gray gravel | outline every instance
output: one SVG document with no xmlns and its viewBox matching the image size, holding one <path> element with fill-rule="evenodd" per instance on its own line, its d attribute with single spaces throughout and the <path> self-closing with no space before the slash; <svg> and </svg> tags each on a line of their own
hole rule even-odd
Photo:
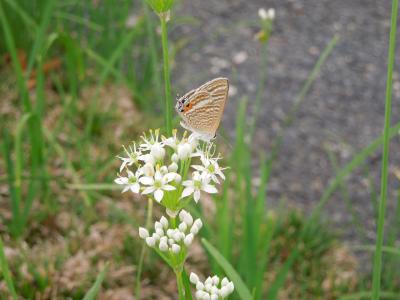
<svg viewBox="0 0 400 300">
<path fill-rule="evenodd" d="M 322 50 L 336 33 L 340 36 L 340 40 L 322 70 L 296 117 L 295 123 L 288 131 L 269 188 L 269 201 L 276 204 L 283 199 L 290 205 L 308 211 L 317 203 L 334 172 L 329 160 L 327 149 L 331 150 L 342 166 L 349 161 L 354 154 L 367 145 L 381 133 L 383 125 L 386 72 L 386 60 L 389 31 L 391 0 L 293 0 L 289 1 L 203 0 L 182 2 L 175 11 L 178 16 L 191 16 L 188 23 L 178 25 L 172 29 L 172 38 L 186 45 L 177 54 L 174 72 L 174 87 L 182 93 L 216 76 L 228 76 L 236 94 L 231 96 L 224 116 L 223 125 L 231 134 L 232 144 L 234 139 L 233 131 L 237 104 L 245 95 L 253 103 L 258 82 L 260 58 L 260 45 L 252 38 L 258 30 L 256 23 L 258 19 L 257 11 L 261 7 L 276 9 L 276 18 L 268 52 L 269 58 L 267 87 L 264 93 L 261 115 L 257 128 L 255 149 L 268 153 L 284 115 L 288 111 Z M 367 229 L 369 239 L 373 240 L 375 227 L 369 185 L 363 168 L 350 177 L 347 184 L 350 200 L 363 222 L 363 227 Z M 350 222 L 351 218 L 341 193 L 336 192 L 324 210 L 327 220 L 342 231 L 344 238 L 352 242 L 355 237 L 361 241 Z M 400 168 L 399 140 L 397 136 L 391 146 L 390 207 L 395 207 L 394 191 L 400 187 L 393 173 L 396 166 Z M 392 124 L 400 120 L 400 76 L 395 72 Z M 375 188 L 379 191 L 380 152 L 367 162 Z M 238 56 L 248 56 L 244 62 L 237 63 Z"/>
</svg>

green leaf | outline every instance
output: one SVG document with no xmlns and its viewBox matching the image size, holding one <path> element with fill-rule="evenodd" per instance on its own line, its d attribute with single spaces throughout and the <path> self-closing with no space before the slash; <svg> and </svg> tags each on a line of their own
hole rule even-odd
<svg viewBox="0 0 400 300">
<path fill-rule="evenodd" d="M 241 298 L 242 299 L 249 300 L 253 298 L 249 290 L 238 273 L 234 269 L 230 263 L 220 254 L 220 252 L 205 239 L 203 237 L 202 242 L 204 246 L 222 268 L 225 272 L 229 278 L 234 283 L 235 289 Z"/>
<path fill-rule="evenodd" d="M 86 294 L 83 299 L 84 300 L 92 300 L 96 299 L 101 287 L 101 285 L 105 277 L 106 273 L 108 269 L 108 264 L 99 274 L 96 279 L 96 280 L 92 286 Z"/>
<path fill-rule="evenodd" d="M 6 283 L 8 289 L 11 294 L 13 300 L 17 300 L 18 298 L 17 294 L 15 290 L 12 278 L 9 269 L 5 255 L 4 250 L 3 244 L 1 238 L 0 239 L 0 274 L 2 274 Z"/>
<path fill-rule="evenodd" d="M 172 7 L 174 3 L 174 0 L 146 0 L 146 1 L 151 8 L 158 14 L 169 11 Z"/>
</svg>

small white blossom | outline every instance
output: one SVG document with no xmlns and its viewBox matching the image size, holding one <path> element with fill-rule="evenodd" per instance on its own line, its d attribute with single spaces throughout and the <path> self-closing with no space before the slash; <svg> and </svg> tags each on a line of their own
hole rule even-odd
<svg viewBox="0 0 400 300">
<path fill-rule="evenodd" d="M 183 210 L 181 210 L 181 212 L 179 214 L 179 219 L 183 222 L 185 222 L 187 226 L 191 226 L 193 223 L 193 218 L 187 211 Z"/>
<path fill-rule="evenodd" d="M 175 190 L 175 187 L 169 184 L 167 184 L 175 178 L 175 173 L 168 173 L 164 175 L 163 176 L 159 170 L 157 170 L 154 175 L 154 177 L 155 178 L 146 176 L 141 178 L 140 182 L 148 186 L 143 190 L 142 194 L 149 194 L 153 193 L 154 194 L 154 198 L 157 202 L 161 202 L 161 199 L 162 201 L 164 195 L 164 191 L 170 191 Z"/>
<path fill-rule="evenodd" d="M 122 192 L 123 193 L 129 190 L 134 193 L 140 193 L 140 185 L 139 181 L 142 174 L 141 170 L 136 171 L 136 174 L 129 170 L 127 170 L 127 177 L 121 176 L 120 176 L 114 180 L 115 183 L 120 185 L 124 185 Z"/>
<path fill-rule="evenodd" d="M 211 185 L 210 182 L 211 178 L 205 173 L 201 174 L 197 172 L 193 172 L 192 179 L 193 180 L 187 180 L 182 183 L 185 187 L 185 189 L 183 190 L 181 198 L 184 198 L 193 194 L 193 197 L 196 203 L 199 201 L 201 192 L 202 191 L 209 193 L 216 193 L 218 192 L 215 186 Z"/>
<path fill-rule="evenodd" d="M 168 167 L 168 170 L 171 172 L 177 172 L 178 170 L 178 164 L 176 162 L 172 162 Z"/>
<path fill-rule="evenodd" d="M 185 236 L 187 237 L 184 238 L 184 242 L 186 246 L 192 245 L 190 244 L 192 243 L 194 238 L 194 234 L 192 233 L 189 234 Z"/>
<path fill-rule="evenodd" d="M 160 241 L 159 245 L 159 249 L 164 252 L 168 250 L 168 244 L 166 242 L 162 241 L 162 242 Z"/>
<path fill-rule="evenodd" d="M 217 174 L 221 179 L 225 180 L 225 176 L 222 171 L 223 169 L 219 167 L 219 165 L 217 159 L 206 158 L 203 154 L 200 158 L 202 163 L 202 165 L 192 165 L 193 168 L 201 173 L 205 173 L 209 175 L 214 182 L 219 184 L 220 183 L 218 179 Z"/>
<path fill-rule="evenodd" d="M 122 171 L 126 166 L 130 166 L 137 163 L 138 161 L 138 159 L 141 155 L 141 151 L 136 148 L 136 144 L 133 144 L 133 150 L 132 147 L 129 147 L 129 152 L 124 146 L 124 150 L 127 155 L 127 157 L 122 157 L 118 156 L 118 158 L 122 160 L 122 163 L 120 167 L 119 172 L 123 172 Z"/>
</svg>

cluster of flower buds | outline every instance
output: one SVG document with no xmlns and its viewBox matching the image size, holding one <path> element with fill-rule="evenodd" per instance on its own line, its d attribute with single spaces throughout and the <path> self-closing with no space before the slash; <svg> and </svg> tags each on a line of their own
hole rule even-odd
<svg viewBox="0 0 400 300">
<path fill-rule="evenodd" d="M 155 222 L 154 228 L 154 232 L 151 236 L 146 228 L 140 227 L 139 230 L 139 236 L 146 241 L 148 246 L 157 248 L 163 252 L 169 251 L 177 255 L 185 245 L 187 247 L 192 244 L 194 237 L 199 231 L 203 225 L 200 219 L 193 220 L 193 217 L 183 209 L 179 214 L 180 223 L 177 228 L 169 228 L 169 222 L 163 215 L 160 220 Z"/>
<path fill-rule="evenodd" d="M 263 8 L 260 8 L 258 11 L 258 13 L 259 17 L 263 20 L 274 20 L 275 16 L 275 9 L 271 8 L 267 10 Z"/>
<path fill-rule="evenodd" d="M 230 295 L 234 291 L 234 287 L 233 282 L 229 281 L 225 276 L 222 280 L 216 275 L 212 277 L 208 277 L 203 283 L 199 278 L 193 271 L 190 275 L 190 282 L 196 286 L 196 299 L 201 300 L 214 300 L 223 299 Z"/>
</svg>

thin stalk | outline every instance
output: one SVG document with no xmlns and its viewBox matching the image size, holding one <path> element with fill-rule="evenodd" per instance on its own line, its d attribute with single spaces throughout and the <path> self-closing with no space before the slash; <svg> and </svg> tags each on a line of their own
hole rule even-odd
<svg viewBox="0 0 400 300">
<path fill-rule="evenodd" d="M 141 277 L 144 259 L 147 247 L 146 243 L 143 243 L 139 260 L 138 265 L 138 267 L 136 279 L 136 299 L 141 299 Z M 146 220 L 146 228 L 149 228 L 151 224 L 152 218 L 153 205 L 153 201 L 149 196 L 148 201 L 148 206 Z"/>
<path fill-rule="evenodd" d="M 175 270 L 176 280 L 177 278 L 177 284 L 178 290 L 179 300 L 185 300 L 185 288 L 183 283 L 182 274 L 182 270 Z"/>
<path fill-rule="evenodd" d="M 168 13 L 160 13 L 161 31 L 162 42 L 163 56 L 163 68 L 164 74 L 165 96 L 165 114 L 166 130 L 168 135 L 172 135 L 172 126 L 171 95 L 171 89 L 170 76 L 169 59 L 168 44 L 167 27 L 167 23 Z"/>
<path fill-rule="evenodd" d="M 268 58 L 267 60 L 268 48 L 268 42 L 266 42 L 262 44 L 261 55 L 261 65 L 259 78 L 259 82 L 257 90 L 255 103 L 249 130 L 250 134 L 250 138 L 253 139 L 255 128 L 259 114 L 261 102 L 262 97 L 265 90 L 267 74 L 267 66 Z"/>
<path fill-rule="evenodd" d="M 392 3 L 391 26 L 388 55 L 388 66 L 387 73 L 385 111 L 384 134 L 382 161 L 381 188 L 380 195 L 380 201 L 378 217 L 377 231 L 376 250 L 374 258 L 372 293 L 372 300 L 378 300 L 380 296 L 382 257 L 382 252 L 384 233 L 384 227 L 387 196 L 388 168 L 389 155 L 390 135 L 391 104 L 392 100 L 392 78 L 395 55 L 396 35 L 398 0 L 393 0 Z"/>
</svg>

